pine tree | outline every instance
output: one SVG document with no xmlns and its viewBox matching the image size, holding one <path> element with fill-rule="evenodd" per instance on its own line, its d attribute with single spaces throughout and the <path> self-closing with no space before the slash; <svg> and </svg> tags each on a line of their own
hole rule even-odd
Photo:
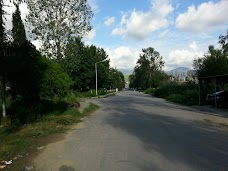
<svg viewBox="0 0 228 171">
<path fill-rule="evenodd" d="M 24 25 L 21 18 L 21 13 L 19 9 L 19 5 L 17 4 L 15 4 L 16 8 L 16 10 L 13 14 L 12 18 L 13 18 L 12 22 L 13 24 L 12 33 L 14 41 L 15 44 L 19 45 L 23 44 L 27 42 L 25 29 L 24 26 Z"/>
</svg>

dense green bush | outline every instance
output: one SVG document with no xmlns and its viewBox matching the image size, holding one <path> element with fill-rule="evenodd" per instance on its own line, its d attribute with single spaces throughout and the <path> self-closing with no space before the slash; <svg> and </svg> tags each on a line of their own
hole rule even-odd
<svg viewBox="0 0 228 171">
<path fill-rule="evenodd" d="M 146 90 L 145 89 L 145 94 L 149 94 L 154 95 L 154 93 L 156 89 L 154 88 L 150 88 Z"/>
<path fill-rule="evenodd" d="M 165 83 L 156 89 L 154 90 L 153 95 L 156 95 L 154 96 L 164 98 L 166 99 L 173 102 L 182 104 L 187 105 L 194 105 L 198 104 L 198 85 L 194 84 L 196 83 L 188 82 L 184 83 L 172 82 L 167 82 Z"/>
<path fill-rule="evenodd" d="M 169 83 L 165 83 L 163 84 L 155 90 L 154 94 L 157 98 L 158 97 L 164 98 L 172 94 L 182 94 L 182 90 L 183 88 L 179 83 L 175 82 L 167 82 Z"/>
<path fill-rule="evenodd" d="M 42 65 L 45 65 L 45 68 L 42 80 L 41 81 L 39 94 L 41 99 L 52 100 L 57 101 L 64 97 L 69 93 L 72 82 L 69 76 L 63 70 L 60 65 L 55 63 L 44 57 L 40 57 L 40 58 Z"/>
<path fill-rule="evenodd" d="M 169 96 L 165 97 L 166 100 L 177 103 L 183 104 L 184 96 L 179 94 L 170 94 Z"/>
<path fill-rule="evenodd" d="M 184 104 L 189 105 L 195 105 L 199 103 L 198 100 L 199 97 L 198 92 L 196 89 L 191 89 L 193 90 L 187 90 L 183 96 L 184 96 Z"/>
</svg>

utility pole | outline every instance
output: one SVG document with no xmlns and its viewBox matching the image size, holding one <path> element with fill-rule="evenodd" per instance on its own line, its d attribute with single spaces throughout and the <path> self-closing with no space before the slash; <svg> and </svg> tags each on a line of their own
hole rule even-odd
<svg viewBox="0 0 228 171">
<path fill-rule="evenodd" d="M 96 84 L 95 82 L 96 86 L 95 84 L 96 94 L 97 97 L 97 61 L 95 64 L 95 68 L 96 80 Z"/>
<path fill-rule="evenodd" d="M 96 81 L 96 97 L 98 93 L 97 92 L 97 74 L 98 76 L 97 71 L 97 64 L 100 63 L 105 62 L 107 60 L 105 59 L 101 61 L 95 63 L 95 67 Z"/>
</svg>

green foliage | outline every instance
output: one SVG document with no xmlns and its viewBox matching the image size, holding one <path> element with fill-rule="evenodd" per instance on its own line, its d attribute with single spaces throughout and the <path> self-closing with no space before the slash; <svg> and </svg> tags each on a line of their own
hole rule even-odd
<svg viewBox="0 0 228 171">
<path fill-rule="evenodd" d="M 61 59 L 63 55 L 64 49 L 68 42 L 70 38 L 75 37 L 82 36 L 91 30 L 90 21 L 93 15 L 90 7 L 86 0 L 75 1 L 75 0 L 26 0 L 27 6 L 28 4 L 29 13 L 27 17 L 27 21 L 29 26 L 31 26 L 32 31 L 33 35 L 36 39 L 42 40 L 43 44 L 42 48 L 44 53 L 48 55 L 56 57 L 57 59 Z"/>
<path fill-rule="evenodd" d="M 50 108 L 49 106 L 44 107 L 45 105 L 44 101 L 53 100 L 57 101 L 59 99 L 63 97 L 68 93 L 70 89 L 71 81 L 69 77 L 63 70 L 59 65 L 41 55 L 31 43 L 27 41 L 23 24 L 20 16 L 20 12 L 18 6 L 17 7 L 15 12 L 13 15 L 13 41 L 9 48 L 9 55 L 6 62 L 7 66 L 6 72 L 7 80 L 9 84 L 10 88 L 9 92 L 12 100 L 11 104 L 8 110 L 13 119 L 14 124 L 19 124 L 30 123 L 36 120 L 44 111 L 45 114 L 44 108 L 47 112 Z"/>
<path fill-rule="evenodd" d="M 155 96 L 163 98 L 175 93 L 176 94 L 182 94 L 183 89 L 181 85 L 179 83 L 175 82 L 170 82 L 162 84 L 160 87 L 158 87 L 154 93 Z"/>
<path fill-rule="evenodd" d="M 46 70 L 45 68 L 43 79 L 40 81 L 42 81 L 40 85 L 40 98 L 43 99 L 58 100 L 64 97 L 69 93 L 71 84 L 72 82 L 69 76 L 63 70 L 60 65 L 56 64 L 44 57 L 41 57 L 41 59 L 44 65 L 46 65 Z"/>
<path fill-rule="evenodd" d="M 183 104 L 184 97 L 182 96 L 184 95 L 176 94 L 170 94 L 169 96 L 165 97 L 166 100 L 176 103 Z"/>
<path fill-rule="evenodd" d="M 198 92 L 195 90 L 188 90 L 183 94 L 172 94 L 164 98 L 166 99 L 173 102 L 186 105 L 190 105 L 189 106 L 198 104 Z"/>
<path fill-rule="evenodd" d="M 16 6 L 16 10 L 13 14 L 12 16 L 13 20 L 12 21 L 13 23 L 12 34 L 14 41 L 14 43 L 18 45 L 26 43 L 27 39 L 26 40 L 26 35 L 24 25 L 21 19 L 21 14 L 19 9 L 19 5 L 17 3 Z"/>
<path fill-rule="evenodd" d="M 76 95 L 76 93 L 71 92 L 67 94 L 68 95 L 64 97 L 64 101 L 67 103 L 73 103 L 77 101 L 79 101 L 79 99 L 80 97 Z"/>
<path fill-rule="evenodd" d="M 74 92 L 75 96 L 79 98 L 85 98 L 96 97 L 97 95 L 96 96 L 96 91 L 94 90 L 89 90 L 91 91 L 83 92 Z M 98 96 L 107 94 L 106 90 L 98 90 Z"/>
<path fill-rule="evenodd" d="M 172 82 L 169 82 L 165 83 L 155 90 L 153 94 L 154 96 L 164 98 L 170 101 L 186 105 L 194 105 L 198 104 L 198 86 L 195 84 L 191 82 L 184 83 Z"/>
<path fill-rule="evenodd" d="M 88 115 L 97 110 L 98 108 L 99 110 L 99 106 L 95 104 L 91 103 L 90 104 L 90 105 L 83 110 L 82 114 L 87 115 Z"/>
<path fill-rule="evenodd" d="M 143 49 L 142 50 L 143 54 L 140 54 L 140 56 L 137 62 L 137 65 L 134 70 L 133 74 L 129 77 L 130 81 L 130 85 L 129 86 L 133 88 L 140 88 L 144 90 L 150 87 L 154 87 L 155 88 L 159 86 L 162 82 L 168 79 L 168 77 L 163 71 L 162 73 L 162 68 L 164 65 L 164 61 L 163 61 L 161 56 L 160 56 L 159 52 L 155 51 L 154 48 L 150 47 L 149 48 Z"/>
<path fill-rule="evenodd" d="M 123 74 L 121 74 L 123 73 L 117 70 L 118 69 L 110 68 L 109 72 L 108 83 L 108 84 L 107 88 L 118 88 L 118 90 L 122 90 L 125 86 L 125 79 Z"/>
<path fill-rule="evenodd" d="M 198 77 L 207 77 L 203 80 L 207 82 L 207 83 L 212 82 L 213 77 L 208 77 L 218 75 L 228 74 L 228 30 L 227 31 L 227 35 L 225 36 L 220 36 L 219 38 L 220 48 L 216 49 L 211 44 L 208 48 L 208 53 L 203 56 L 205 57 L 194 60 L 193 65 L 194 69 L 197 70 Z M 228 78 L 226 77 L 218 77 L 216 81 L 218 85 L 222 85 L 228 83 Z"/>
<path fill-rule="evenodd" d="M 0 3 L 0 72 L 1 90 L 1 96 L 2 106 L 5 106 L 6 100 L 5 92 L 6 82 L 6 60 L 8 56 L 7 49 L 8 51 L 8 45 L 6 32 L 5 31 L 4 14 L 6 14 L 7 13 L 3 10 L 4 2 L 5 1 L 1 0 Z M 2 108 L 2 111 L 3 115 L 6 115 L 6 112 L 5 108 Z"/>
<path fill-rule="evenodd" d="M 148 88 L 147 91 L 146 89 L 144 93 L 147 94 L 154 95 L 154 92 L 157 90 L 154 88 Z"/>
<path fill-rule="evenodd" d="M 27 150 L 32 148 L 37 145 L 38 136 L 39 137 L 52 134 L 64 133 L 65 131 L 69 129 L 68 125 L 80 122 L 81 118 L 91 113 L 100 107 L 92 103 L 81 113 L 75 108 L 63 108 L 64 104 L 57 104 L 57 103 L 53 106 L 53 111 L 56 111 L 59 105 L 63 107 L 59 107 L 64 110 L 60 113 L 51 112 L 46 114 L 41 117 L 35 122 L 31 124 L 27 124 L 20 127 L 15 127 L 14 125 L 11 127 L 0 127 L 0 161 L 10 159 L 23 152 L 25 153 Z M 50 102 L 46 102 L 48 103 L 47 108 L 50 104 Z"/>
<path fill-rule="evenodd" d="M 72 90 L 79 92 L 87 92 L 88 90 L 95 89 L 96 80 L 95 69 L 95 63 L 97 67 L 97 77 L 98 89 L 102 89 L 104 88 L 109 89 L 110 87 L 115 88 L 122 89 L 125 85 L 124 77 L 122 73 L 117 70 L 110 67 L 107 53 L 102 48 L 98 48 L 93 45 L 89 46 L 85 46 L 83 42 L 82 42 L 80 38 L 75 38 L 70 41 L 67 45 L 65 52 L 65 57 L 58 61 L 73 81 Z"/>
<path fill-rule="evenodd" d="M 14 99 L 18 98 L 18 94 L 26 103 L 33 103 L 39 100 L 39 93 L 40 81 L 42 80 L 43 76 L 43 71 L 45 70 L 45 66 L 41 65 L 40 66 L 39 54 L 33 45 L 27 42 L 26 43 L 19 45 L 12 43 L 10 50 L 11 50 L 11 54 L 7 60 L 7 78 L 10 84 L 11 90 L 12 99 L 14 100 Z"/>
<path fill-rule="evenodd" d="M 165 72 L 161 71 L 154 71 L 151 75 L 150 79 L 149 80 L 150 87 L 156 88 L 158 87 L 163 83 L 168 81 L 169 79 L 169 77 Z"/>
</svg>

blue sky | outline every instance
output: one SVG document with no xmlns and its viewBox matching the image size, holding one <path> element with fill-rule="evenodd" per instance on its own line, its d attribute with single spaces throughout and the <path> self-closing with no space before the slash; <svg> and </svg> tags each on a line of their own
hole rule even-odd
<svg viewBox="0 0 228 171">
<path fill-rule="evenodd" d="M 164 70 L 169 70 L 178 67 L 192 67 L 192 62 L 195 58 L 202 57 L 207 51 L 208 45 L 212 44 L 217 46 L 218 38 L 221 34 L 225 35 L 228 28 L 228 0 L 213 0 L 211 1 L 205 0 L 125 0 L 88 0 L 94 13 L 94 17 L 91 22 L 93 29 L 84 39 L 86 44 L 92 44 L 105 49 L 108 54 L 111 61 L 111 66 L 120 69 L 133 69 L 141 52 L 142 48 L 152 47 L 159 52 L 165 62 Z"/>
</svg>

